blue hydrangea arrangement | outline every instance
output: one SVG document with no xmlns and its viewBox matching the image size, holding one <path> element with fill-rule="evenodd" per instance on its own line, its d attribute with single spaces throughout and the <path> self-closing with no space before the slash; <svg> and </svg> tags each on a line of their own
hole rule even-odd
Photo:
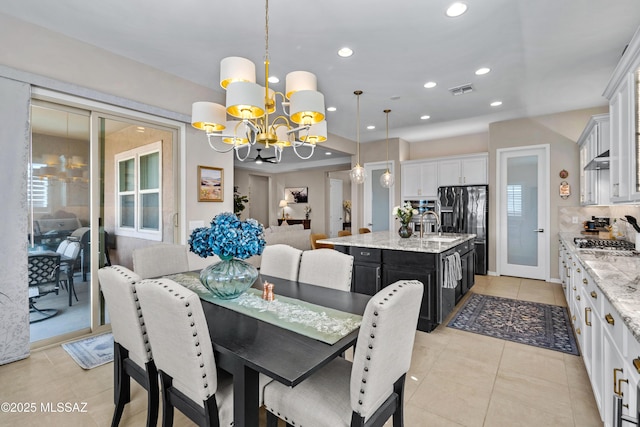
<svg viewBox="0 0 640 427">
<path fill-rule="evenodd" d="M 216 255 L 223 259 L 229 259 L 233 258 L 244 259 L 261 254 L 266 244 L 263 227 L 259 222 L 251 218 L 241 222 L 235 214 L 229 212 L 225 212 L 215 216 L 208 228 L 204 227 L 193 230 L 188 243 L 191 251 L 203 258 L 213 255 Z"/>
</svg>

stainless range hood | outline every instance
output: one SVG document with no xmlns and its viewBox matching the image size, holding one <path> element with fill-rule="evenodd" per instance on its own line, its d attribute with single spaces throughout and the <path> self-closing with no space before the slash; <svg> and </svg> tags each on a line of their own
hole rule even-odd
<svg viewBox="0 0 640 427">
<path fill-rule="evenodd" d="M 610 167 L 610 154 L 609 149 L 589 162 L 584 168 L 584 170 L 608 170 Z"/>
</svg>

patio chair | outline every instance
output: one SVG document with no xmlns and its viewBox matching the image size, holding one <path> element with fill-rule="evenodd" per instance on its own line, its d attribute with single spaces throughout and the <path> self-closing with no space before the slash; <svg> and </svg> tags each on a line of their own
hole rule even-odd
<svg viewBox="0 0 640 427">
<path fill-rule="evenodd" d="M 78 302 L 78 298 L 75 289 L 73 276 L 75 271 L 75 266 L 81 251 L 81 243 L 78 241 L 68 241 L 61 260 L 60 277 L 60 284 L 67 289 L 69 298 L 68 301 L 70 307 L 72 304 L 72 294 Z"/>
<path fill-rule="evenodd" d="M 41 297 L 50 293 L 54 293 L 58 294 L 59 287 L 60 265 L 60 254 L 34 254 L 28 256 L 28 269 L 29 303 L 30 313 L 39 313 L 41 317 L 37 318 L 30 318 L 30 323 L 38 322 L 55 316 L 59 311 L 53 308 L 45 309 L 38 308 L 36 305 L 36 300 Z"/>
</svg>

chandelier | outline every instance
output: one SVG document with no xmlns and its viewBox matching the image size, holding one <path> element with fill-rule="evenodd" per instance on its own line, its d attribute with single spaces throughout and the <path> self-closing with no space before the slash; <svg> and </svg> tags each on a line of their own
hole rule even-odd
<svg viewBox="0 0 640 427">
<path fill-rule="evenodd" d="M 281 161 L 282 152 L 285 147 L 292 147 L 296 155 L 302 159 L 308 159 L 313 155 L 316 144 L 327 140 L 327 125 L 324 119 L 324 97 L 317 89 L 317 77 L 308 71 L 295 71 L 287 74 L 285 93 L 277 92 L 269 88 L 269 1 L 265 0 L 265 87 L 256 83 L 255 64 L 246 58 L 238 57 L 226 57 L 221 62 L 220 84 L 226 91 L 226 106 L 210 102 L 195 102 L 192 107 L 192 126 L 206 132 L 210 148 L 222 153 L 234 150 L 239 161 L 243 161 L 248 158 L 252 144 L 261 143 L 265 148 L 274 147 L 277 162 Z M 276 100 L 278 96 L 282 99 L 281 103 L 283 114 L 276 115 Z M 304 155 L 297 150 L 303 146 L 310 148 L 310 154 Z M 239 151 L 247 149 L 242 156 Z M 231 116 L 232 120 L 227 120 L 227 115 Z"/>
</svg>

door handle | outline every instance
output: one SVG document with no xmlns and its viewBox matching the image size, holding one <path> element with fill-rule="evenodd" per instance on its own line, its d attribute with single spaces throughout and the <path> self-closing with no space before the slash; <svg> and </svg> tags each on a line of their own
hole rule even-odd
<svg viewBox="0 0 640 427">
<path fill-rule="evenodd" d="M 541 228 L 533 230 L 534 232 L 543 233 L 544 231 L 544 229 Z"/>
</svg>

